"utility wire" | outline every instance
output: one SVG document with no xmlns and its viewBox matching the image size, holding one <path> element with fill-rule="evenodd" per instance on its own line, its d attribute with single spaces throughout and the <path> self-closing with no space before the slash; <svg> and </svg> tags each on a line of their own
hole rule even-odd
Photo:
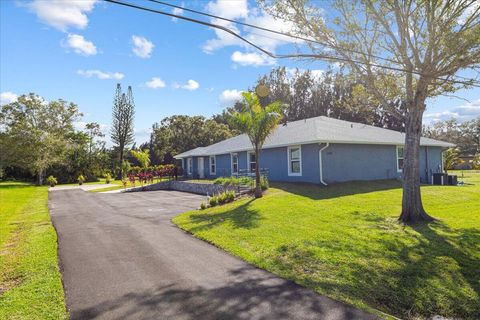
<svg viewBox="0 0 480 320">
<path fill-rule="evenodd" d="M 144 0 L 146 1 L 166 6 L 183 10 L 189 12 L 213 18 L 217 19 L 260 30 L 299 40 L 317 44 L 336 50 L 337 48 L 333 45 L 313 39 L 300 36 L 280 31 L 259 26 L 244 22 L 223 17 L 205 12 L 184 7 L 169 3 L 164 1 L 156 0 Z M 382 60 L 399 65 L 401 64 L 396 60 L 391 59 L 375 55 L 370 54 L 369 56 L 373 58 Z M 363 55 L 364 53 L 356 50 L 345 48 L 341 49 L 349 52 L 358 54 Z M 282 40 L 257 33 L 252 33 L 259 36 L 268 38 L 276 40 Z M 473 79 L 456 75 L 455 77 L 464 79 L 472 81 Z"/>
<path fill-rule="evenodd" d="M 222 30 L 249 44 L 250 45 L 268 56 L 272 58 L 282 59 L 289 58 L 314 58 L 334 61 L 351 62 L 364 65 L 368 65 L 389 70 L 402 72 L 406 73 L 407 72 L 413 73 L 418 75 L 422 75 L 420 72 L 410 71 L 400 68 L 373 63 L 366 63 L 362 61 L 320 54 L 274 54 L 264 49 L 226 27 L 216 24 L 207 22 L 200 20 L 191 18 L 146 7 L 117 0 L 104 0 L 104 1 L 115 4 L 128 7 L 163 15 L 195 23 Z M 474 80 L 466 81 L 453 80 L 439 77 L 433 77 L 433 79 L 454 83 L 478 87 L 480 87 L 480 85 L 476 85 L 471 82 Z"/>
</svg>

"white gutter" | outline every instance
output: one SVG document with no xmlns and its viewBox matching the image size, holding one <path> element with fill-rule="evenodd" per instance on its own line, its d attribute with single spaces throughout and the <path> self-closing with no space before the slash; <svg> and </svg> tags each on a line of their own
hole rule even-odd
<svg viewBox="0 0 480 320">
<path fill-rule="evenodd" d="M 328 184 L 323 181 L 323 177 L 322 162 L 322 151 L 329 147 L 329 142 L 327 142 L 326 145 L 319 150 L 319 169 L 320 181 L 323 185 L 327 186 Z"/>
</svg>

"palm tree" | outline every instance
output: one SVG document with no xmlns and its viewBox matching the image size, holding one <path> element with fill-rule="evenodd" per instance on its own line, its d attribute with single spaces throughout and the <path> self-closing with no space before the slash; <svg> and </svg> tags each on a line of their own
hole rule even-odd
<svg viewBox="0 0 480 320">
<path fill-rule="evenodd" d="M 251 92 L 242 93 L 246 106 L 245 112 L 233 112 L 229 119 L 231 125 L 247 135 L 249 138 L 255 151 L 256 166 L 255 167 L 256 182 L 255 187 L 255 197 L 258 198 L 262 197 L 261 181 L 260 174 L 260 151 L 267 137 L 272 133 L 279 123 L 282 118 L 284 108 L 284 104 L 279 101 L 274 102 L 264 107 L 261 106 L 260 101 L 257 95 Z"/>
</svg>

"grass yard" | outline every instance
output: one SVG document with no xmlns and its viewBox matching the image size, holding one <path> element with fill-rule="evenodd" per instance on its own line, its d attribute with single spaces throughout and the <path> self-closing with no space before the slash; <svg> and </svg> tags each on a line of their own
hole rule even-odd
<svg viewBox="0 0 480 320">
<path fill-rule="evenodd" d="M 67 319 L 68 317 L 65 305 L 63 289 L 58 265 L 57 252 L 57 238 L 56 233 L 51 223 L 47 205 L 48 197 L 47 187 L 38 187 L 22 183 L 6 182 L 0 184 L 0 319 Z"/>
<path fill-rule="evenodd" d="M 425 209 L 439 221 L 413 227 L 398 224 L 397 220 L 401 207 L 401 185 L 395 181 L 356 182 L 333 185 L 326 188 L 310 185 L 274 184 L 263 198 L 256 200 L 249 198 L 222 206 L 199 211 L 191 211 L 178 216 L 173 220 L 177 225 L 198 237 L 204 239 L 253 264 L 333 298 L 379 314 L 385 313 L 406 319 L 423 318 L 435 315 L 455 318 L 480 319 L 480 172 L 465 172 L 465 186 L 422 186 L 422 192 Z"/>
</svg>

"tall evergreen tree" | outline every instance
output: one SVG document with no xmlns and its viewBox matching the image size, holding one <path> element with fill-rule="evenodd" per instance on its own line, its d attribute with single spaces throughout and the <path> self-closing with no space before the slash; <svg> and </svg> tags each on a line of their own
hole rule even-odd
<svg viewBox="0 0 480 320">
<path fill-rule="evenodd" d="M 123 93 L 122 94 L 121 85 L 117 84 L 112 113 L 112 120 L 111 139 L 113 143 L 118 151 L 119 167 L 118 178 L 122 179 L 123 175 L 122 165 L 124 160 L 124 149 L 126 147 L 134 142 L 134 127 L 133 123 L 134 119 L 134 103 L 132 90 L 130 85 L 128 88 L 127 94 Z"/>
</svg>

